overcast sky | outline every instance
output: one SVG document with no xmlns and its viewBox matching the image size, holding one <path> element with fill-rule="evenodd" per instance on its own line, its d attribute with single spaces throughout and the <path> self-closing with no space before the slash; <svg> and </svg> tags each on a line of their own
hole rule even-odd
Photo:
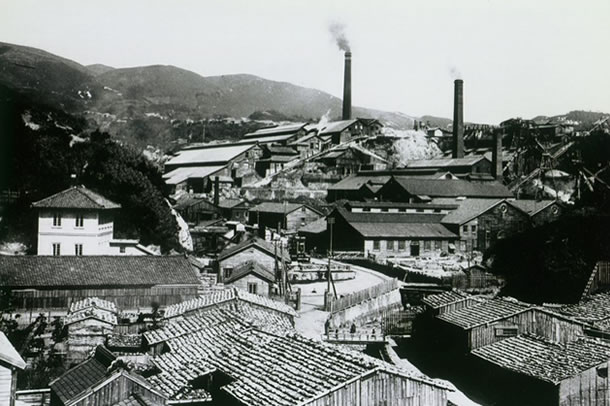
<svg viewBox="0 0 610 406">
<path fill-rule="evenodd" d="M 344 23 L 353 52 L 353 101 L 355 105 L 406 113 L 417 116 L 428 114 L 452 118 L 452 81 L 458 73 L 465 81 L 465 117 L 466 121 L 496 123 L 510 117 L 560 114 L 576 109 L 610 112 L 610 0 L 565 1 L 561 0 L 421 0 L 375 1 L 284 0 L 102 1 L 0 0 L 0 41 L 37 47 L 84 64 L 102 63 L 116 67 L 158 64 L 174 65 L 206 76 L 234 73 L 248 73 L 271 79 L 319 89 L 338 96 L 342 94 L 343 57 L 327 29 L 332 22 Z"/>
</svg>

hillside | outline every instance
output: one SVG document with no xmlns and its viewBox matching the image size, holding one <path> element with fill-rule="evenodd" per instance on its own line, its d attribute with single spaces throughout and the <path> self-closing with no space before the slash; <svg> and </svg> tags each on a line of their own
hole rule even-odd
<svg viewBox="0 0 610 406">
<path fill-rule="evenodd" d="M 96 76 L 107 72 L 116 69 L 112 67 L 102 64 L 93 64 L 91 65 L 87 65 L 86 67 L 88 71 L 92 74 Z"/>
<path fill-rule="evenodd" d="M 591 128 L 598 120 L 610 117 L 610 114 L 606 113 L 578 110 L 574 110 L 566 114 L 551 116 L 535 116 L 532 120 L 538 123 L 545 123 L 549 122 L 556 123 L 571 123 L 576 125 L 577 129 L 581 129 L 583 130 Z"/>
</svg>

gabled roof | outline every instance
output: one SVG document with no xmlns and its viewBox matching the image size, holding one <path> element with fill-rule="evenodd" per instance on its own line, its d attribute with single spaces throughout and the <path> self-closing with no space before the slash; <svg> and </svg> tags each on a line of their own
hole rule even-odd
<svg viewBox="0 0 610 406">
<path fill-rule="evenodd" d="M 577 304 L 572 304 L 566 305 L 554 310 L 567 316 L 586 322 L 598 323 L 604 320 L 610 319 L 610 292 L 601 292 L 593 295 L 583 300 Z"/>
<path fill-rule="evenodd" d="M 82 288 L 93 286 L 143 286 L 166 285 L 199 285 L 199 281 L 188 259 L 182 255 L 174 256 L 0 256 L 0 285 L 15 288 L 74 287 Z"/>
<path fill-rule="evenodd" d="M 379 185 L 383 185 L 388 182 L 391 177 L 390 175 L 379 176 L 373 175 L 368 176 L 356 174 L 343 179 L 335 184 L 329 187 L 328 190 L 348 190 L 355 191 L 359 190 L 363 186 L 368 184 Z"/>
<path fill-rule="evenodd" d="M 504 319 L 532 308 L 531 305 L 512 300 L 500 299 L 494 299 L 475 306 L 460 309 L 437 316 L 441 320 L 457 326 L 463 329 L 468 330 L 481 325 Z"/>
<path fill-rule="evenodd" d="M 189 165 L 210 166 L 216 165 L 221 166 L 245 152 L 256 147 L 256 144 L 217 144 L 204 147 L 188 149 L 184 149 L 177 152 L 174 157 L 171 158 L 164 164 L 173 166 L 180 165 Z"/>
<path fill-rule="evenodd" d="M 329 135 L 335 133 L 339 133 L 345 130 L 354 124 L 358 122 L 358 119 L 353 119 L 349 120 L 345 120 L 326 123 L 328 124 L 320 130 L 319 135 L 324 136 Z"/>
<path fill-rule="evenodd" d="M 16 367 L 23 370 L 26 366 L 25 362 L 6 336 L 1 330 L 0 332 L 0 361 Z"/>
<path fill-rule="evenodd" d="M 311 207 L 305 204 L 297 203 L 281 202 L 263 202 L 258 205 L 251 208 L 250 209 L 251 212 L 269 213 L 282 214 L 287 214 L 305 207 L 316 213 L 321 214 L 318 210 Z"/>
<path fill-rule="evenodd" d="M 230 209 L 242 205 L 246 208 L 249 206 L 248 202 L 242 199 L 220 199 L 218 207 L 225 209 Z"/>
<path fill-rule="evenodd" d="M 115 203 L 83 186 L 79 186 L 75 187 L 72 187 L 33 203 L 31 207 L 40 208 L 75 209 L 117 209 L 121 207 L 119 204 Z"/>
<path fill-rule="evenodd" d="M 326 217 L 321 217 L 321 218 L 304 226 L 299 229 L 299 234 L 303 233 L 307 233 L 318 234 L 326 231 L 327 227 Z"/>
<path fill-rule="evenodd" d="M 83 310 L 90 308 L 97 308 L 105 310 L 112 313 L 117 313 L 117 308 L 115 303 L 102 299 L 95 297 L 89 297 L 72 303 L 70 307 L 70 311 L 71 313 Z"/>
<path fill-rule="evenodd" d="M 65 404 L 84 391 L 99 382 L 106 377 L 107 371 L 111 364 L 117 357 L 102 345 L 99 345 L 96 349 L 93 357 L 83 362 L 69 370 L 59 377 L 52 381 L 49 385 L 52 391 L 56 394 L 63 404 Z"/>
<path fill-rule="evenodd" d="M 496 181 L 484 181 L 480 182 L 461 180 L 430 179 L 426 179 L 403 176 L 394 176 L 395 181 L 411 195 L 421 195 L 433 197 L 456 197 L 460 196 L 471 197 L 486 198 L 496 197 L 500 198 L 513 197 L 513 195 L 506 186 Z"/>
<path fill-rule="evenodd" d="M 273 271 L 268 269 L 255 261 L 248 261 L 243 264 L 233 269 L 230 276 L 224 280 L 224 283 L 231 283 L 244 277 L 248 275 L 253 274 L 261 278 L 270 283 L 275 283 L 275 276 Z"/>
<path fill-rule="evenodd" d="M 471 296 L 465 293 L 458 291 L 453 290 L 437 294 L 429 295 L 423 298 L 422 302 L 432 308 L 435 309 L 462 301 L 467 299 L 471 297 Z"/>
<path fill-rule="evenodd" d="M 250 133 L 245 134 L 243 138 L 247 139 L 268 137 L 287 134 L 294 134 L 298 132 L 305 127 L 308 123 L 299 123 L 297 124 L 293 124 L 260 129 Z"/>
<path fill-rule="evenodd" d="M 232 247 L 226 249 L 221 252 L 218 257 L 218 261 L 221 261 L 251 247 L 255 247 L 261 251 L 266 253 L 270 256 L 275 256 L 275 248 L 273 243 L 267 241 L 257 237 L 252 239 L 246 240 Z M 284 252 L 284 260 L 289 261 L 289 257 L 285 249 Z M 277 251 L 278 259 L 281 258 L 280 255 L 281 251 L 278 247 Z"/>
<path fill-rule="evenodd" d="M 444 239 L 456 239 L 458 236 L 439 223 L 444 215 L 430 214 L 388 213 L 350 212 L 340 206 L 334 211 L 340 214 L 360 235 L 366 238 L 421 238 Z"/>
<path fill-rule="evenodd" d="M 509 203 L 522 211 L 526 213 L 530 216 L 533 216 L 550 206 L 559 201 L 555 200 L 540 200 L 540 201 L 531 199 L 533 200 L 511 200 Z"/>
<path fill-rule="evenodd" d="M 442 223 L 447 224 L 455 224 L 460 225 L 468 222 L 476 218 L 497 205 L 506 199 L 488 199 L 472 198 L 462 201 L 457 209 L 449 213 L 443 218 Z"/>
<path fill-rule="evenodd" d="M 582 338 L 563 344 L 556 344 L 537 337 L 525 335 L 508 338 L 474 350 L 472 354 L 487 361 L 514 372 L 526 375 L 540 380 L 557 384 L 564 380 L 575 376 L 589 369 L 606 362 L 610 359 L 610 344 L 602 341 L 589 338 Z"/>
</svg>

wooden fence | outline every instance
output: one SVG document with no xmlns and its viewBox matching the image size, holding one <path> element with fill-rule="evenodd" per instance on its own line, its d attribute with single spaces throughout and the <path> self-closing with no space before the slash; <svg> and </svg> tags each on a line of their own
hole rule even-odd
<svg viewBox="0 0 610 406">
<path fill-rule="evenodd" d="M 345 296 L 331 302 L 330 311 L 331 313 L 335 313 L 368 300 L 370 300 L 385 294 L 399 288 L 399 281 L 395 278 L 371 287 Z"/>
</svg>

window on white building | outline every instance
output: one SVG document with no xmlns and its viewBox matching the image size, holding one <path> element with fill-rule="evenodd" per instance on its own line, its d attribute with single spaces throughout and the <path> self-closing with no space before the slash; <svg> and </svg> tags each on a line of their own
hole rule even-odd
<svg viewBox="0 0 610 406">
<path fill-rule="evenodd" d="M 77 215 L 75 219 L 75 226 L 78 228 L 82 228 L 84 225 L 84 219 L 83 215 Z"/>
<path fill-rule="evenodd" d="M 78 256 L 82 256 L 83 254 L 83 244 L 75 244 L 75 255 Z"/>
<path fill-rule="evenodd" d="M 119 250 L 121 254 L 123 254 L 127 251 L 126 250 L 125 246 L 120 246 Z"/>
<path fill-rule="evenodd" d="M 62 226 L 61 225 L 61 222 L 62 218 L 61 213 L 54 213 L 53 220 L 53 226 L 58 227 Z"/>
<path fill-rule="evenodd" d="M 387 250 L 389 251 L 394 250 L 394 241 L 392 240 L 388 240 L 387 243 Z"/>
<path fill-rule="evenodd" d="M 377 250 L 376 251 L 380 250 L 380 241 L 378 240 L 374 240 L 373 243 L 373 250 Z"/>
<path fill-rule="evenodd" d="M 247 286 L 248 288 L 248 292 L 252 294 L 257 294 L 257 283 L 255 283 L 249 282 Z"/>
<path fill-rule="evenodd" d="M 52 244 L 53 250 L 53 254 L 54 256 L 58 256 L 61 255 L 61 247 L 60 243 L 54 243 Z"/>
</svg>

